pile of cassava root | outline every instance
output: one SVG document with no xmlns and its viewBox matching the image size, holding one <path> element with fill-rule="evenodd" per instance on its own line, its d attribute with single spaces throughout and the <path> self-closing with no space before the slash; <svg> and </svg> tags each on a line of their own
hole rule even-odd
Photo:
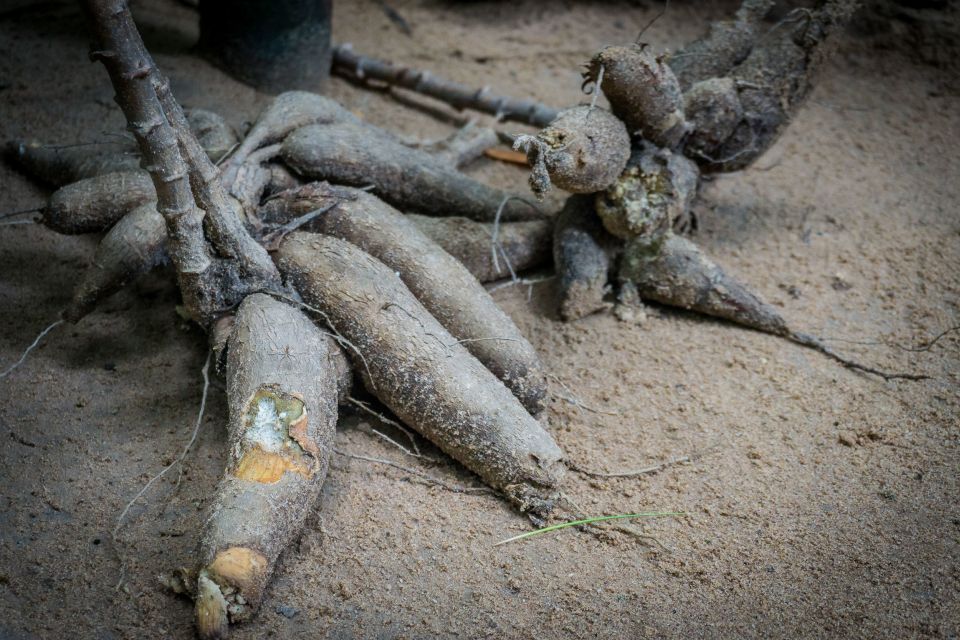
<svg viewBox="0 0 960 640">
<path fill-rule="evenodd" d="M 23 170 L 57 189 L 41 213 L 41 222 L 59 233 L 104 233 L 91 265 L 81 278 L 63 318 L 77 323 L 105 298 L 154 266 L 172 264 L 188 316 L 208 332 L 216 368 L 225 375 L 229 406 L 229 460 L 202 534 L 198 565 L 183 573 L 181 587 L 195 599 L 196 625 L 203 638 L 217 638 L 256 612 L 280 552 L 295 539 L 316 502 L 328 468 L 339 405 L 347 399 L 354 377 L 402 421 L 422 434 L 540 524 L 563 503 L 563 453 L 543 425 L 547 374 L 535 351 L 480 283 L 511 276 L 555 258 L 563 319 L 576 319 L 604 307 L 610 271 L 615 273 L 621 294 L 706 312 L 817 348 L 852 366 L 888 377 L 917 377 L 880 372 L 839 358 L 813 337 L 793 331 L 776 311 L 729 277 L 673 229 L 688 217 L 701 172 L 742 168 L 771 145 L 806 91 L 828 35 L 846 21 L 852 8 L 842 0 L 795 13 L 766 31 L 760 23 L 772 1 L 747 0 L 733 22 L 716 25 L 706 37 L 669 58 L 638 44 L 603 49 L 590 63 L 586 78 L 611 101 L 612 112 L 590 105 L 565 110 L 537 135 L 516 138 L 529 155 L 535 194 L 554 186 L 574 192 L 555 219 L 528 201 L 470 179 L 455 168 L 466 155 L 444 148 L 435 153 L 406 145 L 326 98 L 305 92 L 282 93 L 263 111 L 242 141 L 218 115 L 200 110 L 184 113 L 142 42 L 124 0 L 85 0 L 97 41 L 91 56 L 105 65 L 136 145 L 91 149 L 16 143 L 11 151 Z"/>
</svg>

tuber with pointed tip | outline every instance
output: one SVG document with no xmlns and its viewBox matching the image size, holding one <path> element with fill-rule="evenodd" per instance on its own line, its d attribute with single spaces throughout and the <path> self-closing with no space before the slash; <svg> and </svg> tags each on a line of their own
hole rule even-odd
<svg viewBox="0 0 960 640">
<path fill-rule="evenodd" d="M 523 407 L 510 391 L 428 312 L 391 269 L 348 242 L 327 236 L 298 232 L 286 237 L 277 254 L 279 267 L 310 305 L 322 310 L 333 328 L 353 344 L 356 352 L 350 354 L 368 389 L 401 419 L 510 499 L 521 510 L 544 516 L 555 507 L 563 472 L 562 453 L 552 438 Z"/>
<path fill-rule="evenodd" d="M 383 263 L 397 274 L 413 295 L 446 330 L 505 384 L 533 415 L 543 411 L 546 394 L 546 377 L 543 365 L 532 346 L 508 316 L 498 307 L 489 294 L 465 267 L 422 232 L 412 221 L 370 193 L 347 187 L 331 187 L 322 183 L 314 183 L 280 195 L 272 204 L 283 203 L 288 216 L 295 217 L 333 205 L 310 223 L 310 229 L 351 243 Z"/>
<path fill-rule="evenodd" d="M 52 194 L 47 205 L 41 212 L 41 223 L 55 231 L 65 234 L 78 234 L 99 232 L 110 227 L 131 210 L 147 202 L 155 202 L 156 196 L 153 183 L 147 173 L 140 171 L 128 171 L 100 175 L 63 186 Z"/>
<path fill-rule="evenodd" d="M 91 311 L 99 302 L 122 288 L 139 276 L 167 260 L 165 248 L 166 230 L 162 216 L 157 211 L 155 201 L 149 201 L 128 213 L 107 232 L 98 245 L 91 264 L 84 273 L 74 291 L 73 297 L 64 314 L 64 318 L 71 322 L 77 322 Z"/>
<path fill-rule="evenodd" d="M 338 346 L 298 309 L 262 293 L 248 296 L 237 310 L 227 348 L 226 382 L 229 407 L 229 459 L 205 524 L 200 548 L 195 607 L 197 628 L 201 638 L 223 638 L 229 624 L 248 620 L 258 608 L 279 555 L 300 534 L 305 518 L 312 512 L 327 472 L 336 423 L 339 379 L 335 362 Z"/>
<path fill-rule="evenodd" d="M 639 236 L 627 242 L 621 259 L 619 276 L 621 280 L 633 283 L 643 299 L 678 307 L 721 318 L 749 328 L 782 337 L 825 354 L 848 368 L 880 376 L 887 380 L 893 379 L 924 380 L 925 375 L 884 371 L 852 360 L 837 353 L 817 337 L 793 330 L 775 308 L 762 300 L 739 281 L 729 275 L 708 257 L 692 242 L 675 234 L 669 230 L 653 237 Z"/>
</svg>

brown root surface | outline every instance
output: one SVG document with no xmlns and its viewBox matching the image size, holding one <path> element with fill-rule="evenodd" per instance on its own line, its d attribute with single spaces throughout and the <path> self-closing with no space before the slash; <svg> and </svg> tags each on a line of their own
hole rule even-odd
<svg viewBox="0 0 960 640">
<path fill-rule="evenodd" d="M 436 215 L 456 215 L 482 221 L 493 221 L 508 194 L 466 176 L 449 163 L 440 160 L 421 150 L 405 146 L 383 130 L 357 122 L 345 122 L 332 125 L 316 125 L 300 128 L 285 139 L 282 150 L 283 159 L 296 173 L 310 178 L 358 187 L 373 186 L 373 192 L 396 207 Z M 536 219 L 544 216 L 536 207 L 513 198 L 505 203 L 500 220 Z"/>
<path fill-rule="evenodd" d="M 685 46 L 667 60 L 676 77 L 685 92 L 696 83 L 708 79 L 727 75 L 730 70 L 745 59 L 750 53 L 762 30 L 762 20 L 775 4 L 774 0 L 745 0 L 732 20 L 717 21 L 711 24 L 708 32 L 704 36 Z"/>
<path fill-rule="evenodd" d="M 776 335 L 786 335 L 787 324 L 774 308 L 761 300 L 741 283 L 731 277 L 703 253 L 694 243 L 668 230 L 660 235 L 639 237 L 627 242 L 621 260 L 619 276 L 622 280 L 633 282 L 642 298 L 718 317 L 752 328 Z"/>
<path fill-rule="evenodd" d="M 283 195 L 277 200 L 288 203 L 288 214 L 299 215 L 332 205 L 332 209 L 317 217 L 309 226 L 312 230 L 350 242 L 392 269 L 429 313 L 441 323 L 446 330 L 505 384 L 532 414 L 543 411 L 546 393 L 546 377 L 544 368 L 532 346 L 471 273 L 460 263 L 426 235 L 409 219 L 373 195 L 357 189 L 313 184 Z"/>
<path fill-rule="evenodd" d="M 125 137 L 116 136 L 97 142 L 82 142 L 74 144 L 45 144 L 37 142 L 14 142 L 8 146 L 7 157 L 32 178 L 50 186 L 57 187 L 107 173 L 126 171 L 136 171 L 140 169 L 140 158 L 136 143 Z M 236 134 L 227 122 L 216 113 L 203 109 L 193 109 L 186 112 L 190 128 L 214 163 L 222 158 L 239 143 Z"/>
<path fill-rule="evenodd" d="M 704 80 L 693 85 L 684 95 L 686 113 L 692 129 L 685 143 L 685 151 L 694 158 L 701 158 L 713 152 L 731 136 L 744 117 L 743 107 L 739 98 L 736 80 L 724 77 Z"/>
<path fill-rule="evenodd" d="M 607 307 L 604 298 L 609 289 L 607 285 L 611 263 L 610 255 L 618 242 L 604 229 L 594 210 L 594 197 L 590 195 L 578 195 L 568 198 L 556 221 L 553 240 L 554 263 L 558 278 L 559 304 L 559 316 L 565 320 L 576 320 Z"/>
<path fill-rule="evenodd" d="M 124 287 L 134 279 L 165 261 L 166 228 L 162 216 L 156 211 L 156 202 L 150 201 L 134 209 L 113 226 L 101 240 L 94 255 L 92 263 L 86 270 L 75 288 L 73 297 L 64 315 L 68 321 L 77 322 L 94 308 L 100 301 Z"/>
<path fill-rule="evenodd" d="M 686 216 L 697 191 L 699 172 L 696 165 L 681 154 L 643 143 L 635 151 L 626 169 L 614 184 L 596 196 L 596 211 L 608 232 L 624 240 L 639 236 L 652 236 L 673 227 L 675 222 Z"/>
<path fill-rule="evenodd" d="M 433 217 L 407 213 L 408 218 L 426 235 L 459 261 L 482 283 L 490 282 L 510 277 L 516 273 L 544 265 L 550 261 L 551 254 L 553 221 L 546 220 L 502 223 L 498 225 L 477 222 L 463 217 Z"/>
<path fill-rule="evenodd" d="M 299 535 L 304 521 L 312 511 L 327 472 L 337 415 L 338 373 L 332 361 L 339 347 L 299 310 L 262 293 L 247 297 L 238 310 L 228 347 L 226 376 L 230 415 L 229 429 L 230 457 L 208 517 L 201 543 L 198 594 L 213 596 L 197 598 L 197 623 L 203 637 L 220 637 L 223 617 L 220 613 L 224 605 L 230 622 L 246 621 L 256 611 L 279 554 Z M 210 579 L 224 599 L 222 603 L 216 598 L 213 587 L 202 580 Z"/>
<path fill-rule="evenodd" d="M 775 146 L 751 170 L 722 177 L 703 186 L 697 244 L 789 319 L 824 335 L 830 345 L 866 360 L 931 373 L 936 379 L 912 384 L 853 374 L 807 349 L 726 323 L 648 307 L 640 326 L 601 313 L 571 325 L 555 321 L 553 285 L 504 287 L 493 294 L 568 388 L 553 388 L 608 416 L 557 397 L 547 406 L 554 437 L 572 461 L 592 470 L 612 473 L 646 469 L 687 456 L 691 459 L 636 478 L 590 478 L 568 473 L 565 489 L 589 516 L 659 509 L 685 511 L 686 517 L 632 522 L 672 548 L 669 554 L 613 533 L 601 541 L 571 528 L 494 548 L 490 545 L 529 527 L 503 500 L 427 486 L 404 470 L 337 456 L 325 483 L 321 507 L 307 521 L 302 539 L 282 557 L 257 617 L 233 630 L 236 639 L 306 637 L 589 637 L 606 640 L 634 637 L 937 637 L 952 634 L 960 600 L 953 576 L 960 564 L 950 522 L 960 498 L 957 431 L 960 334 L 949 333 L 926 352 L 909 352 L 891 345 L 923 345 L 957 321 L 960 249 L 956 234 L 958 108 L 943 87 L 944 70 L 922 65 L 904 38 L 882 50 L 856 33 L 841 36 L 841 50 Z M 116 592 L 117 562 L 108 537 L 119 512 L 148 477 L 181 453 L 196 419 L 206 338 L 172 311 L 180 298 L 168 274 L 154 273 L 115 297 L 80 325 L 53 330 L 5 382 L 0 397 L 2 484 L 0 633 L 14 636 L 194 639 L 192 603 L 164 592 L 155 576 L 195 560 L 195 541 L 226 459 L 227 402 L 212 379 L 206 415 L 177 492 L 170 477 L 137 503 L 125 528 L 126 583 Z M 416 38 L 402 37 L 376 2 L 352 4 L 335 18 L 338 37 L 385 58 L 414 62 L 441 75 L 562 106 L 583 100 L 572 70 L 601 43 L 627 41 L 662 9 L 661 3 L 609 3 L 460 3 L 389 2 L 414 26 Z M 73 3 L 18 3 L 3 8 L 2 139 L 83 140 L 79 133 L 123 129 L 100 68 L 85 59 L 84 25 Z M 12 363 L 69 300 L 70 289 L 93 253 L 93 237 L 55 235 L 43 226 L 25 224 L 0 230 L 5 333 L 0 341 L 0 368 Z M 180 98 L 215 108 L 237 124 L 252 120 L 269 100 L 218 71 L 188 50 L 197 13 L 168 0 L 143 0 L 135 5 Z M 394 433 L 368 416 L 343 415 L 336 448 L 402 464 L 459 485 L 473 485 L 470 473 L 423 441 L 424 460 L 408 456 L 367 429 Z M 450 128 L 378 94 L 333 78 L 329 95 L 372 122 L 420 140 L 445 137 Z M 737 8 L 733 3 L 674 3 L 646 33 L 654 47 L 674 51 Z M 6 163 L 0 166 L 5 211 L 35 206 L 45 194 Z M 508 191 L 525 191 L 526 171 L 481 159 L 466 173 Z"/>
<path fill-rule="evenodd" d="M 705 148 L 692 147 L 689 154 L 707 171 L 733 171 L 747 166 L 765 152 L 780 136 L 793 115 L 810 92 L 819 70 L 831 47 L 831 34 L 846 25 L 857 4 L 851 0 L 831 0 L 815 10 L 799 9 L 772 28 L 752 50 L 747 58 L 729 73 L 736 86 L 738 107 L 728 93 L 722 98 L 727 110 L 739 111 L 743 114 L 732 132 L 721 143 Z M 708 127 L 697 144 L 702 147 L 705 140 L 721 138 L 721 132 L 730 128 L 727 117 L 716 119 L 705 116 Z M 708 128 L 718 126 L 719 131 Z"/>
<path fill-rule="evenodd" d="M 538 197 L 542 197 L 552 185 L 572 193 L 591 193 L 604 189 L 612 183 L 622 170 L 630 156 L 630 138 L 622 121 L 604 109 L 584 105 L 565 110 L 535 137 L 525 136 L 518 138 L 515 147 L 522 148 L 527 154 L 529 163 L 533 169 L 529 182 L 531 188 Z"/>
<path fill-rule="evenodd" d="M 99 143 L 82 143 L 75 145 L 58 145 L 34 141 L 9 143 L 6 154 L 7 158 L 29 177 L 48 186 L 58 187 L 106 173 L 138 171 L 140 167 L 139 157 L 136 151 L 136 144 L 121 138 L 119 142 L 110 140 Z"/>
<path fill-rule="evenodd" d="M 391 269 L 351 244 L 332 237 L 297 232 L 286 239 L 278 251 L 278 264 L 308 303 L 322 310 L 334 329 L 352 344 L 354 362 L 368 389 L 405 422 L 508 497 L 520 509 L 544 516 L 551 511 L 557 498 L 563 469 L 561 451 L 549 434 L 530 415 L 503 384 L 461 345 L 420 303 Z"/>
<path fill-rule="evenodd" d="M 334 100 L 317 94 L 303 91 L 288 91 L 280 94 L 262 111 L 245 137 L 223 166 L 227 184 L 232 183 L 232 176 L 253 152 L 265 146 L 280 142 L 294 130 L 312 124 L 325 124 L 341 122 L 358 122 L 357 118 Z"/>
<path fill-rule="evenodd" d="M 679 82 L 661 56 L 657 56 L 645 45 L 634 44 L 623 46 L 610 46 L 603 49 L 592 58 L 584 75 L 587 82 L 595 83 L 600 79 L 600 87 L 610 103 L 612 112 L 625 123 L 630 134 L 640 136 L 660 146 L 672 147 L 678 144 L 687 130 L 683 109 L 683 98 Z"/>
<path fill-rule="evenodd" d="M 156 196 L 150 176 L 141 171 L 109 173 L 78 181 L 60 188 L 51 195 L 48 205 L 42 210 L 41 217 L 43 224 L 59 233 L 76 234 L 99 232 L 110 227 L 131 210 L 146 202 L 155 201 Z"/>
</svg>

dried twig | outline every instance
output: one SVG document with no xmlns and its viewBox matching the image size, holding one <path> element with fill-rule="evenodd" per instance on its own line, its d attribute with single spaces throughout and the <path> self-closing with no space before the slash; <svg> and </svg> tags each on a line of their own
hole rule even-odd
<svg viewBox="0 0 960 640">
<path fill-rule="evenodd" d="M 428 72 L 401 66 L 355 53 L 349 43 L 333 47 L 333 73 L 357 80 L 373 79 L 420 93 L 444 102 L 459 110 L 468 108 L 494 115 L 499 120 L 522 122 L 543 128 L 557 116 L 558 110 L 534 101 L 494 95 L 487 86 L 477 89 L 432 75 Z"/>
<path fill-rule="evenodd" d="M 850 369 L 857 370 L 867 373 L 876 375 L 887 381 L 897 379 L 917 381 L 931 379 L 930 375 L 884 371 L 852 360 L 837 353 L 818 338 L 808 334 L 797 332 L 790 332 L 785 337 L 798 344 L 809 347 L 824 354 Z"/>
</svg>

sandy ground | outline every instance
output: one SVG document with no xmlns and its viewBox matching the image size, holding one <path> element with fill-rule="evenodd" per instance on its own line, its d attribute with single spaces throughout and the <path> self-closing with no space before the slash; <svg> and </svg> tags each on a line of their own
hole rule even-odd
<svg viewBox="0 0 960 640">
<path fill-rule="evenodd" d="M 778 307 L 797 327 L 835 338 L 881 344 L 835 343 L 863 360 L 933 375 L 928 382 L 886 382 L 842 369 L 828 359 L 775 338 L 675 311 L 651 308 L 644 324 L 627 324 L 606 313 L 567 326 L 557 321 L 551 285 L 500 290 L 495 296 L 529 336 L 557 378 L 598 414 L 570 404 L 558 383 L 548 416 L 554 435 L 575 464 L 602 471 L 633 470 L 688 455 L 693 461 L 637 478 L 592 480 L 570 473 L 567 492 L 591 515 L 667 508 L 687 515 L 637 524 L 663 546 L 614 533 L 608 540 L 570 530 L 496 548 L 493 543 L 530 525 L 493 495 L 456 495 L 397 470 L 337 457 L 304 538 L 283 556 L 259 616 L 234 637 L 511 637 L 956 637 L 960 629 L 960 401 L 960 335 L 947 335 L 927 351 L 909 352 L 882 343 L 915 345 L 960 322 L 960 98 L 938 71 L 849 35 L 784 138 L 754 168 L 710 182 L 699 201 L 698 243 Z M 221 382 L 214 381 L 207 413 L 178 490 L 172 475 L 134 507 L 114 546 L 110 534 L 123 507 L 188 441 L 200 400 L 205 338 L 175 314 L 177 292 L 161 272 L 118 295 L 76 326 L 60 326 L 0 388 L 0 638 L 191 638 L 191 603 L 165 593 L 155 576 L 192 561 L 205 504 L 223 467 L 226 411 Z M 658 7 L 616 3 L 393 1 L 414 31 L 404 36 L 375 2 L 338 2 L 334 37 L 369 52 L 423 66 L 457 79 L 562 106 L 580 101 L 578 67 L 598 46 L 632 40 Z M 24 137 L 62 143 L 103 141 L 123 126 L 103 69 L 87 61 L 83 23 L 73 3 L 10 1 L 0 13 L 0 140 Z M 0 226 L 0 365 L 6 366 L 63 307 L 96 239 L 58 236 L 37 225 Z M 137 6 L 147 41 L 182 102 L 220 111 L 239 127 L 267 100 L 190 54 L 197 32 L 190 8 L 158 0 Z M 366 118 L 412 138 L 439 138 L 451 127 L 336 79 L 329 92 Z M 731 2 L 677 2 L 643 38 L 658 48 L 675 48 L 732 8 Z M 413 465 L 460 484 L 478 481 L 445 457 L 435 465 L 414 460 L 372 436 L 369 421 L 353 417 L 342 423 L 337 447 Z M 0 210 L 38 205 L 45 193 L 5 165 L 0 168 Z M 522 190 L 522 169 L 482 160 L 470 172 L 491 183 Z"/>
</svg>

